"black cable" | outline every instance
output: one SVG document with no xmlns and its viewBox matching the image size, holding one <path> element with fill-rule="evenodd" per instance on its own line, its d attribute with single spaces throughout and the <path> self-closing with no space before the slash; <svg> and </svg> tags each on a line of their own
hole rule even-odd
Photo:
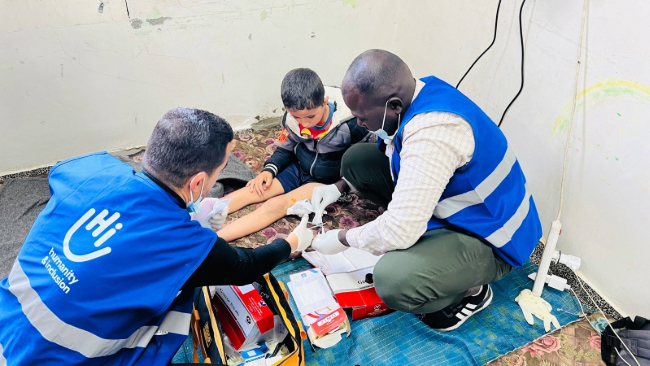
<svg viewBox="0 0 650 366">
<path fill-rule="evenodd" d="M 477 62 L 481 59 L 484 54 L 492 47 L 495 42 L 497 34 L 498 21 L 499 11 L 501 3 L 501 0 L 499 0 L 496 13 L 495 21 L 494 34 L 493 39 L 491 43 L 480 55 L 472 64 L 466 72 L 462 77 L 456 86 L 456 90 L 458 88 L 464 79 Z"/>
<path fill-rule="evenodd" d="M 527 0 L 523 0 L 520 8 L 519 17 L 520 42 L 521 48 L 521 84 L 519 90 L 515 96 L 505 109 L 497 127 L 501 128 L 500 127 L 506 114 L 510 107 L 519 96 L 523 89 L 524 83 L 524 45 L 523 41 L 522 18 L 522 14 L 524 5 Z"/>
</svg>

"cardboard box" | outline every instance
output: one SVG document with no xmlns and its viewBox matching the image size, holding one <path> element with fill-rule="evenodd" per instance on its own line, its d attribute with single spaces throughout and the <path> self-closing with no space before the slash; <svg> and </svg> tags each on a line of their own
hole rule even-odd
<svg viewBox="0 0 650 366">
<path fill-rule="evenodd" d="M 381 299 L 378 295 L 373 284 L 368 282 L 369 274 L 371 275 L 374 267 L 370 267 L 351 272 L 341 273 L 333 273 L 326 276 L 327 281 L 334 294 L 334 296 L 339 304 L 346 312 L 352 320 L 356 320 L 388 314 L 393 311 Z"/>
<path fill-rule="evenodd" d="M 259 344 L 274 337 L 274 316 L 255 287 L 251 285 L 245 286 L 216 286 L 215 296 L 213 298 L 213 305 L 215 309 L 223 330 L 236 350 L 240 352 L 257 348 Z"/>
</svg>

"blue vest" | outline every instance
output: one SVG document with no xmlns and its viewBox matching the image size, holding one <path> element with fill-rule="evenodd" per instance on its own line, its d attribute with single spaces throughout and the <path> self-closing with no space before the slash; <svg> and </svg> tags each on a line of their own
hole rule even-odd
<svg viewBox="0 0 650 366">
<path fill-rule="evenodd" d="M 472 126 L 475 142 L 474 155 L 469 163 L 455 172 L 444 191 L 427 226 L 427 230 L 442 228 L 449 228 L 469 233 L 492 246 L 497 255 L 514 267 L 520 267 L 529 257 L 542 235 L 541 225 L 535 205 L 519 163 L 501 130 L 493 122 L 478 106 L 456 89 L 438 78 L 432 76 L 422 79 L 426 84 L 409 107 L 394 138 L 394 148 L 391 160 L 391 168 L 395 185 L 399 176 L 403 133 L 404 126 L 417 114 L 432 112 L 448 112 L 462 117 Z"/>
<path fill-rule="evenodd" d="M 182 286 L 203 261 L 217 239 L 216 234 L 193 220 L 177 200 L 141 173 L 137 173 L 129 166 L 103 152 L 74 158 L 60 163 L 52 168 L 49 175 L 51 199 L 34 223 L 8 277 L 0 282 L 0 365 L 5 362 L 9 365 L 37 364 L 42 365 L 79 365 L 83 364 L 122 365 L 166 365 L 188 335 L 192 308 L 193 291 L 181 291 Z"/>
</svg>

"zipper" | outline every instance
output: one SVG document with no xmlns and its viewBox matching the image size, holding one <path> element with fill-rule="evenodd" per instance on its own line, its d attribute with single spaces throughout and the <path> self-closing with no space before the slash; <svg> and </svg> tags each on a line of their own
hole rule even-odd
<svg viewBox="0 0 650 366">
<path fill-rule="evenodd" d="M 319 153 L 318 148 L 318 140 L 314 140 L 314 145 L 316 153 L 316 155 L 312 164 L 310 168 L 310 174 L 312 177 L 312 178 L 314 177 L 313 173 L 313 169 L 315 165 L 318 158 Z"/>
<path fill-rule="evenodd" d="M 319 153 L 318 148 L 318 142 L 323 140 L 329 136 L 333 136 L 333 132 L 334 132 L 340 128 L 343 124 L 344 123 L 341 123 L 331 130 L 320 140 L 313 140 L 314 142 L 314 146 L 316 153 L 314 160 L 311 165 L 309 171 L 311 176 L 313 177 L 313 169 L 317 161 Z M 298 144 L 294 147 L 294 153 L 297 154 L 297 150 Z M 301 137 L 300 135 L 297 136 Z"/>
</svg>

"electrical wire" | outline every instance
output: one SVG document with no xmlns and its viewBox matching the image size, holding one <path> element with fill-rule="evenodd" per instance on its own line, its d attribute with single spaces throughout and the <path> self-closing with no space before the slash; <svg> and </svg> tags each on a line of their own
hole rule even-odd
<svg viewBox="0 0 650 366">
<path fill-rule="evenodd" d="M 631 351 L 625 343 L 620 337 L 617 332 L 612 326 L 607 317 L 603 311 L 591 296 L 584 286 L 582 280 L 574 270 L 577 281 L 582 289 L 593 304 L 604 317 L 607 322 L 609 327 L 611 328 L 614 334 L 618 339 L 621 343 L 621 344 L 626 350 L 631 358 L 635 361 L 638 366 L 641 366 L 639 362 Z M 616 348 L 615 348 L 619 356 L 627 365 L 631 366 L 620 354 Z M 599 334 L 601 333 L 589 322 Z M 584 1 L 588 2 L 589 0 Z"/>
<path fill-rule="evenodd" d="M 564 191 L 566 175 L 569 147 L 577 102 L 578 86 L 582 54 L 582 43 L 585 30 L 586 12 L 590 0 L 584 0 L 583 11 L 581 26 L 581 31 L 578 46 L 578 53 L 577 64 L 574 82 L 574 89 L 571 112 L 565 145 L 564 158 L 560 194 L 560 199 L 557 219 L 559 222 L 562 213 L 564 197 Z"/>
<path fill-rule="evenodd" d="M 484 50 L 472 64 L 465 73 L 459 81 L 456 86 L 456 90 L 458 88 L 464 79 L 475 65 L 487 52 L 494 44 L 496 39 L 497 33 L 498 23 L 499 11 L 501 3 L 501 0 L 499 0 L 496 12 L 495 20 L 494 35 L 492 41 L 488 47 Z"/>
<path fill-rule="evenodd" d="M 507 112 L 511 106 L 519 96 L 523 90 L 524 82 L 524 50 L 523 33 L 522 18 L 523 8 L 527 0 L 523 0 L 520 7 L 519 16 L 519 31 L 520 35 L 521 57 L 521 82 L 519 90 L 512 100 L 508 105 L 504 111 L 500 120 L 497 126 L 500 127 Z"/>
<path fill-rule="evenodd" d="M 574 95 L 573 99 L 570 119 L 565 146 L 563 168 L 560 195 L 560 201 L 557 219 L 559 221 L 562 213 L 568 156 L 569 146 L 577 101 L 578 85 L 582 54 L 582 47 L 585 30 L 585 23 L 590 0 L 584 0 L 581 25 L 581 31 L 579 39 L 577 65 L 574 83 Z M 605 314 L 591 296 L 584 286 L 581 278 L 574 272 L 576 279 L 582 289 L 593 304 L 604 317 L 614 334 L 625 348 L 632 359 L 640 366 L 640 364 L 634 355 L 620 337 L 607 318 Z M 585 318 L 598 334 L 601 332 L 589 321 L 580 301 L 578 301 Z M 617 348 L 615 348 L 618 355 L 628 366 L 632 366 L 620 355 Z M 569 288 L 576 298 L 578 297 L 574 290 Z M 522 71 L 523 69 L 523 54 L 522 56 Z M 523 72 L 522 74 L 522 86 L 523 84 Z"/>
</svg>

